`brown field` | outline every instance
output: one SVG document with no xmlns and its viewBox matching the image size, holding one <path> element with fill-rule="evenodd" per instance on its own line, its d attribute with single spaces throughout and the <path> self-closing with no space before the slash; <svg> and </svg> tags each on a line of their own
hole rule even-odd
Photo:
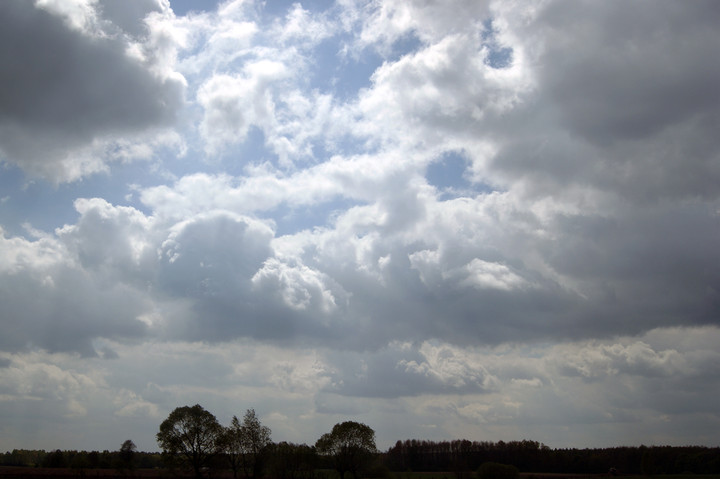
<svg viewBox="0 0 720 479">
<path fill-rule="evenodd" d="M 162 469 L 140 469 L 127 473 L 123 473 L 114 469 L 88 469 L 54 468 L 14 467 L 0 466 L 0 479 L 76 479 L 85 478 L 90 479 L 94 478 L 105 479 L 166 479 L 174 477 L 192 477 L 192 475 L 187 475 Z M 226 476 L 219 474 L 212 474 L 212 478 L 223 478 Z M 230 473 L 228 477 L 232 476 Z"/>
</svg>

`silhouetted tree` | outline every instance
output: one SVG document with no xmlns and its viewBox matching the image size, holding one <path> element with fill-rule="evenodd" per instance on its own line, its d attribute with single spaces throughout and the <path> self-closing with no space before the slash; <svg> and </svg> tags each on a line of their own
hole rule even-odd
<svg viewBox="0 0 720 479">
<path fill-rule="evenodd" d="M 367 466 L 377 451 L 375 443 L 375 433 L 373 429 L 364 424 L 352 421 L 347 421 L 335 425 L 330 433 L 324 434 L 316 443 L 317 452 L 332 457 L 335 468 L 339 474 L 340 479 L 344 479 L 345 472 L 351 472 L 356 479 L 363 467 Z"/>
<path fill-rule="evenodd" d="M 221 439 L 221 448 L 227 459 L 232 470 L 234 479 L 237 479 L 238 471 L 242 464 L 242 458 L 244 453 L 243 442 L 243 434 L 242 427 L 237 417 L 233 416 L 230 426 L 224 429 Z"/>
<path fill-rule="evenodd" d="M 137 448 L 133 441 L 128 439 L 122 444 L 118 453 L 118 469 L 121 471 L 130 471 L 134 469 L 135 456 Z"/>
<path fill-rule="evenodd" d="M 201 477 L 201 470 L 218 451 L 223 430 L 215 416 L 198 405 L 179 407 L 172 411 L 166 420 L 161 423 L 159 431 L 156 436 L 159 445 L 170 460 L 181 460 L 194 471 L 196 477 Z"/>
<path fill-rule="evenodd" d="M 248 409 L 244 415 L 242 427 L 244 448 L 246 452 L 243 457 L 246 475 L 251 471 L 254 478 L 262 477 L 265 457 L 266 448 L 271 442 L 271 429 L 261 424 L 255 413 L 254 409 Z"/>
<path fill-rule="evenodd" d="M 225 428 L 220 443 L 233 471 L 233 476 L 237 479 L 237 472 L 241 466 L 246 476 L 257 478 L 262 477 L 267 446 L 271 443 L 271 431 L 269 427 L 262 425 L 253 409 L 248 409 L 245 413 L 242 424 L 235 415 L 233 416 L 230 427 Z"/>
</svg>

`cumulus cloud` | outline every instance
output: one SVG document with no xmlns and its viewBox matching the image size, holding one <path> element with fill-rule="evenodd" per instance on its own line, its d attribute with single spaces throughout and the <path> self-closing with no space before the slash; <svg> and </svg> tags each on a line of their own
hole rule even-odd
<svg viewBox="0 0 720 479">
<path fill-rule="evenodd" d="M 337 217 L 334 226 L 276 238 L 272 225 L 219 207 L 241 209 L 244 186 L 235 187 L 225 178 L 198 177 L 203 187 L 217 191 L 215 198 L 204 196 L 205 206 L 192 200 L 202 190 L 182 181 L 175 190 L 163 190 L 164 197 L 173 198 L 171 211 L 156 200 L 159 189 L 146 198 L 149 205 L 158 205 L 160 215 L 148 216 L 135 209 L 110 205 L 100 199 L 77 201 L 81 220 L 57 233 L 82 266 L 140 289 L 151 283 L 164 294 L 153 301 L 192 305 L 192 311 L 173 333 L 185 338 L 296 337 L 312 341 L 341 337 L 340 343 L 358 349 L 369 343 L 378 346 L 409 337 L 419 340 L 436 338 L 464 343 L 490 343 L 548 337 L 579 338 L 643 332 L 656 326 L 691 321 L 700 324 L 711 321 L 715 295 L 700 285 L 713 285 L 713 276 L 698 276 L 695 271 L 714 250 L 686 249 L 687 236 L 674 241 L 670 231 L 651 235 L 658 243 L 650 248 L 646 235 L 656 226 L 664 230 L 664 216 L 607 220 L 577 216 L 550 216 L 551 220 L 510 209 L 507 195 L 492 195 L 472 201 L 434 202 L 420 195 L 399 203 L 396 198 L 382 199 L 373 205 L 356 207 Z M 622 258 L 634 258 L 636 265 L 604 256 L 625 249 Z M 396 217 L 415 223 L 412 233 L 400 227 Z M 673 292 L 659 299 L 653 294 L 658 288 Z M 669 304 L 681 307 L 682 315 L 666 309 Z M 708 231 L 709 225 L 686 230 Z M 685 221 L 695 221 L 686 212 Z"/>
<path fill-rule="evenodd" d="M 247 337 L 268 338 L 342 338 L 341 345 L 381 347 L 391 341 L 440 339 L 466 344 L 554 337 L 577 338 L 639 333 L 660 325 L 713 322 L 718 276 L 711 270 L 697 274 L 715 251 L 702 235 L 717 228 L 713 217 L 704 214 L 704 205 L 689 203 L 602 210 L 616 205 L 601 177 L 583 176 L 593 182 L 586 195 L 571 187 L 555 196 L 527 190 L 527 175 L 552 174 L 553 148 L 539 153 L 542 161 L 515 177 L 505 157 L 521 160 L 539 137 L 524 131 L 537 126 L 533 117 L 549 112 L 547 101 L 535 102 L 554 80 L 530 70 L 529 58 L 552 65 L 564 38 L 548 32 L 557 20 L 553 4 L 520 13 L 496 7 L 467 16 L 476 20 L 453 22 L 440 16 L 427 25 L 417 19 L 434 16 L 412 3 L 406 13 L 387 5 L 355 14 L 367 16 L 362 31 L 380 41 L 396 42 L 404 33 L 383 38 L 371 25 L 392 18 L 399 22 L 398 32 L 414 32 L 422 41 L 416 52 L 384 64 L 374 72 L 372 87 L 360 92 L 348 115 L 331 106 L 324 112 L 358 127 L 353 136 L 382 138 L 383 151 L 356 155 L 336 155 L 319 164 L 284 172 L 267 164 L 247 168 L 245 176 L 195 174 L 181 177 L 175 184 L 138 189 L 148 213 L 92 198 L 75 202 L 81 220 L 56 232 L 79 266 L 146 298 L 135 316 L 158 324 L 160 303 L 178 315 L 176 336 L 192 339 Z M 298 118 L 275 110 L 306 115 L 291 105 L 320 101 L 276 81 L 292 79 L 301 69 L 287 67 L 284 47 L 260 51 L 251 44 L 258 19 L 247 9 L 229 5 L 213 14 L 195 16 L 193 29 L 210 29 L 209 17 L 221 18 L 245 39 L 246 62 L 231 62 L 197 86 L 197 103 L 204 111 L 197 128 L 211 151 L 245 141 L 252 124 L 278 140 L 283 130 L 301 142 L 319 135 L 322 129 L 313 123 L 298 129 L 287 126 Z M 498 174 L 505 191 L 478 191 L 476 195 L 442 200 L 424 177 L 428 164 L 459 148 L 465 152 L 473 181 Z M 360 203 L 327 217 L 320 228 L 277 237 L 273 210 L 298 203 L 309 208 L 341 198 Z M 580 165 L 613 153 L 616 145 L 581 137 L 564 140 L 593 155 Z M 488 35 L 514 51 L 509 67 L 499 69 L 488 62 Z M 298 22 L 309 22 L 309 12 L 295 8 L 276 28 L 296 34 Z M 546 41 L 535 49 L 522 42 L 516 29 L 523 26 Z M 556 125 L 547 122 L 542 128 L 556 136 L 567 130 L 561 117 Z M 89 27 L 72 10 L 74 31 Z M 516 125 L 507 125 L 501 117 L 530 116 Z M 689 13 L 670 8 L 665 14 L 683 17 Z M 520 133 L 520 140 L 511 144 L 506 136 Z M 207 50 L 197 48 L 189 55 L 194 58 Z M 291 93 L 281 101 L 277 91 Z M 141 18 L 138 10 L 126 18 Z"/>
<path fill-rule="evenodd" d="M 337 307 L 335 298 L 331 291 L 325 287 L 326 279 L 319 273 L 305 266 L 293 267 L 276 260 L 265 261 L 262 268 L 252 277 L 253 285 L 257 290 L 265 289 L 276 293 L 281 301 L 291 308 L 299 310 L 304 310 L 311 308 L 318 314 L 329 313 Z"/>
<path fill-rule="evenodd" d="M 97 198 L 76 200 L 75 207 L 80 216 L 76 224 L 64 226 L 57 231 L 57 235 L 66 246 L 73 257 L 77 258 L 82 267 L 94 271 L 107 274 L 108 278 L 114 281 L 123 276 L 130 281 L 134 276 L 139 280 L 147 280 L 148 267 L 157 255 L 154 244 L 152 232 L 152 219 L 148 218 L 136 209 L 128 207 L 115 207 L 104 200 Z"/>
</svg>

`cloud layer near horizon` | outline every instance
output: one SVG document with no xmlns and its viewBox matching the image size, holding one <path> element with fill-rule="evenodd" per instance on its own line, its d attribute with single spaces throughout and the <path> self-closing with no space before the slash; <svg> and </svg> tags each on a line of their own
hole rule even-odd
<svg viewBox="0 0 720 479">
<path fill-rule="evenodd" d="M 1 8 L 0 156 L 8 172 L 0 205 L 0 296 L 3 306 L 0 346 L 0 416 L 13 419 L 0 432 L 25 442 L 0 447 L 53 447 L 54 427 L 69 431 L 77 448 L 99 443 L 110 449 L 125 439 L 83 429 L 77 418 L 114 426 L 151 450 L 155 423 L 181 402 L 200 402 L 224 419 L 254 406 L 281 439 L 310 443 L 340 419 L 353 415 L 376 427 L 384 445 L 406 437 L 496 439 L 529 437 L 554 446 L 610 445 L 631 442 L 712 443 L 720 412 L 707 396 L 720 386 L 716 371 L 720 289 L 720 115 L 720 65 L 712 60 L 720 44 L 716 3 L 638 2 L 364 2 L 271 6 L 249 1 L 224 2 L 200 12 L 173 11 L 175 4 L 157 0 L 123 6 L 112 1 L 5 2 Z M 49 211 L 58 203 L 65 209 L 57 219 Z"/>
</svg>

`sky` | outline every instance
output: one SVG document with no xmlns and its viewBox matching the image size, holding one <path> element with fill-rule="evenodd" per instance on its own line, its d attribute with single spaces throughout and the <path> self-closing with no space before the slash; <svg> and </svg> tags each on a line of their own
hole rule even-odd
<svg viewBox="0 0 720 479">
<path fill-rule="evenodd" d="M 158 427 L 175 407 L 200 403 L 226 425 L 252 407 L 275 440 L 312 444 L 338 422 L 355 420 L 373 427 L 380 450 L 404 439 L 535 440 L 554 448 L 635 445 L 720 445 L 720 61 L 720 3 L 713 1 L 316 0 L 311 2 L 150 0 L 16 0 L 0 4 L 0 448 L 116 450 L 129 438 L 142 450 L 155 452 Z"/>
</svg>

